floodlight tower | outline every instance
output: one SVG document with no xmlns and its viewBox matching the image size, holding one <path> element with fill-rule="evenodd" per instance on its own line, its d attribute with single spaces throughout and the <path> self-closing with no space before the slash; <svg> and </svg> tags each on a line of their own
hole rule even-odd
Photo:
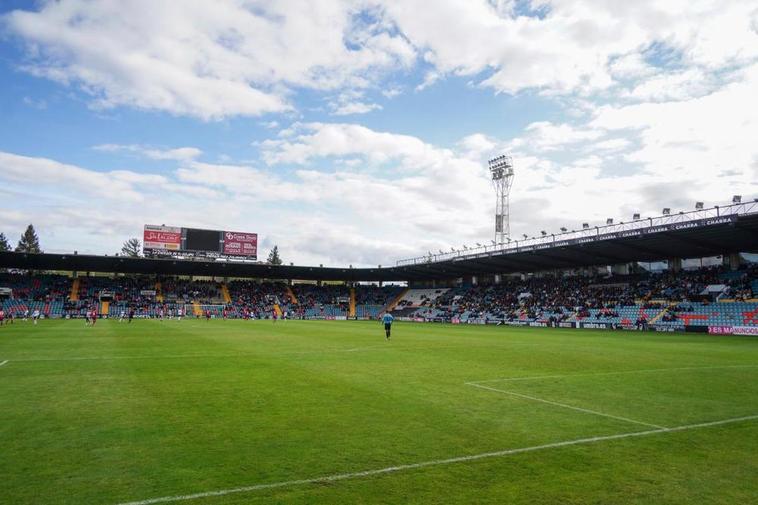
<svg viewBox="0 0 758 505">
<path fill-rule="evenodd" d="M 513 161 L 510 155 L 504 154 L 489 160 L 488 164 L 496 194 L 495 231 L 495 241 L 500 244 L 505 243 L 508 239 L 510 234 L 509 225 L 509 194 L 512 186 L 514 175 Z"/>
</svg>

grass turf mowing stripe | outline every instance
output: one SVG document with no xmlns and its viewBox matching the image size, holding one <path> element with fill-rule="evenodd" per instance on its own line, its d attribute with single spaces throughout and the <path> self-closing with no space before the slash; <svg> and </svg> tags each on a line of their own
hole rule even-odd
<svg viewBox="0 0 758 505">
<path fill-rule="evenodd" d="M 564 374 L 533 376 L 527 376 L 491 379 L 476 381 L 471 381 L 464 383 L 467 385 L 473 385 L 496 382 L 538 380 L 543 379 L 562 378 L 598 376 L 631 374 L 640 373 L 648 373 L 674 371 L 701 370 L 711 370 L 739 368 L 758 368 L 758 365 L 741 365 L 736 365 L 700 366 L 649 369 L 644 369 L 608 372 L 601 372 L 577 374 Z"/>
<path fill-rule="evenodd" d="M 666 429 L 666 427 L 636 420 L 592 410 L 540 398 L 491 387 L 472 383 L 467 383 L 466 385 L 486 390 L 509 395 L 520 398 L 543 403 L 577 411 L 584 413 L 606 417 L 627 422 L 660 429 Z"/>
<path fill-rule="evenodd" d="M 306 479 L 302 479 L 246 486 L 191 494 L 161 497 L 122 503 L 117 505 L 149 505 L 190 500 L 270 489 L 303 485 L 326 483 L 393 473 L 402 471 L 449 464 L 453 464 L 543 450 L 557 448 L 630 438 L 639 437 L 719 426 L 758 419 L 758 415 L 753 415 L 735 418 L 643 431 L 578 439 L 520 448 L 509 449 L 472 455 L 395 466 L 378 469 L 332 475 Z"/>
</svg>

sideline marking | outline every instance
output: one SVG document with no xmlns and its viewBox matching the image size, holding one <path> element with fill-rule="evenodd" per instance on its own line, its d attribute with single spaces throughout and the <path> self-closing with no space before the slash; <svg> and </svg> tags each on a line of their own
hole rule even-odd
<svg viewBox="0 0 758 505">
<path fill-rule="evenodd" d="M 562 374 L 538 376 L 529 376 L 513 377 L 483 380 L 479 381 L 471 381 L 464 383 L 467 385 L 473 385 L 494 382 L 534 380 L 556 378 L 584 377 L 595 376 L 616 375 L 640 373 L 649 373 L 671 371 L 698 370 L 719 369 L 742 368 L 758 368 L 758 365 L 722 365 L 718 366 L 697 366 L 668 368 L 646 369 L 631 370 L 611 372 L 602 372 L 578 374 Z"/>
<path fill-rule="evenodd" d="M 660 429 L 667 429 L 666 427 L 654 424 L 614 415 L 592 410 L 535 397 L 518 393 L 490 387 L 478 384 L 468 383 L 467 385 L 485 390 L 492 391 L 534 401 L 540 402 L 551 405 L 569 409 L 581 412 L 600 416 Z"/>
<path fill-rule="evenodd" d="M 0 366 L 2 366 L 8 363 L 9 360 L 5 360 L 5 361 L 0 362 Z"/>
<path fill-rule="evenodd" d="M 319 477 L 262 484 L 182 495 L 160 497 L 121 503 L 117 505 L 147 505 L 192 500 L 202 498 L 249 492 L 260 490 L 312 484 L 328 483 L 356 478 L 388 474 L 402 471 L 442 465 L 460 463 L 542 450 L 614 440 L 705 428 L 754 420 L 758 419 L 758 414 L 736 418 L 643 431 L 623 433 L 614 435 L 592 437 L 545 444 L 541 445 L 503 450 L 464 456 L 400 465 L 378 469 L 330 475 Z"/>
</svg>

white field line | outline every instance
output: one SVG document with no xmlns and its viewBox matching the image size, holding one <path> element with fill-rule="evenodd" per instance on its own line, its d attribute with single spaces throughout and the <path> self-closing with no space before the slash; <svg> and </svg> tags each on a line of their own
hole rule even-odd
<svg viewBox="0 0 758 505">
<path fill-rule="evenodd" d="M 522 394 L 490 387 L 478 384 L 469 383 L 466 385 L 486 390 L 514 396 L 520 398 L 543 403 L 581 412 L 605 417 L 659 429 L 667 429 L 666 427 L 619 416 L 614 415 L 557 402 Z"/>
<path fill-rule="evenodd" d="M 454 464 L 550 449 L 637 437 L 642 437 L 659 434 L 699 429 L 747 421 L 758 420 L 758 415 L 741 417 L 644 431 L 630 432 L 613 435 L 584 438 L 527 447 L 509 449 L 472 455 L 455 457 L 394 466 L 384 468 L 310 478 L 269 483 L 182 495 L 160 497 L 122 503 L 118 505 L 149 505 L 236 494 L 268 489 L 335 482 L 344 480 L 381 475 L 416 469 L 443 465 Z"/>
<path fill-rule="evenodd" d="M 8 360 L 7 360 L 0 362 L 0 366 L 2 366 L 8 363 Z"/>
<path fill-rule="evenodd" d="M 609 372 L 602 372 L 578 374 L 563 374 L 536 376 L 528 376 L 501 378 L 466 382 L 465 385 L 473 385 L 486 383 L 512 381 L 522 381 L 546 379 L 557 378 L 584 377 L 643 373 L 650 373 L 672 371 L 701 370 L 741 368 L 758 368 L 758 365 L 721 365 L 719 366 L 696 366 L 667 368 L 643 369 Z"/>
</svg>

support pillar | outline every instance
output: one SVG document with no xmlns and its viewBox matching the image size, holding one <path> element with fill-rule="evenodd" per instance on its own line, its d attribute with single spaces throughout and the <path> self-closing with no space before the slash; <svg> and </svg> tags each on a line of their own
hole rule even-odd
<svg viewBox="0 0 758 505">
<path fill-rule="evenodd" d="M 722 256 L 724 264 L 729 267 L 730 270 L 738 270 L 742 263 L 742 258 L 740 253 L 732 253 L 728 254 L 725 254 Z"/>
<path fill-rule="evenodd" d="M 615 275 L 629 275 L 630 271 L 630 267 L 628 263 L 624 263 L 626 264 L 621 264 L 613 265 L 612 268 L 612 274 Z"/>
</svg>

